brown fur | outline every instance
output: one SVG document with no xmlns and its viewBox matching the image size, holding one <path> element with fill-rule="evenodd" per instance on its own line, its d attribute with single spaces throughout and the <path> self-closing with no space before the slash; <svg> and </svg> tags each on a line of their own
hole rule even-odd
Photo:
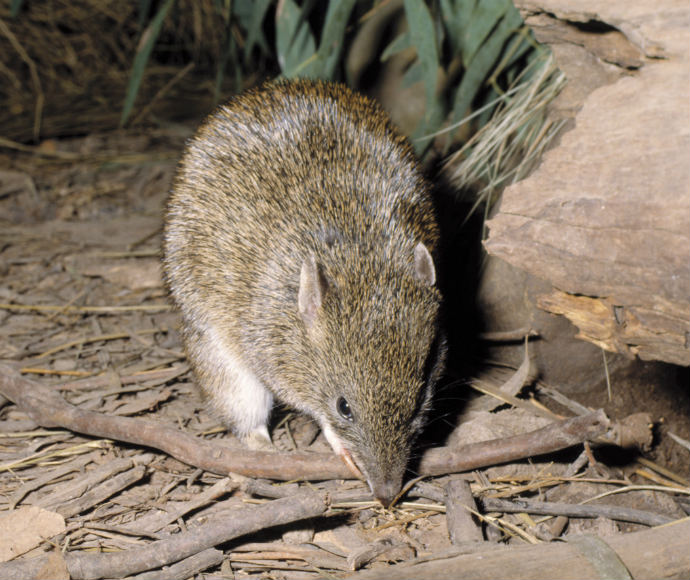
<svg viewBox="0 0 690 580">
<path fill-rule="evenodd" d="M 168 201 L 164 246 L 166 279 L 182 315 L 186 348 L 201 387 L 240 436 L 247 437 L 249 429 L 239 426 L 242 409 L 231 408 L 236 381 L 224 355 L 226 351 L 280 400 L 315 417 L 324 426 L 329 426 L 366 476 L 376 496 L 388 502 L 400 488 L 412 443 L 423 423 L 434 384 L 441 371 L 446 348 L 438 327 L 440 300 L 431 256 L 438 243 L 438 232 L 428 186 L 420 172 L 410 146 L 376 104 L 341 85 L 312 81 L 285 81 L 268 84 L 237 97 L 211 115 L 187 146 Z M 352 411 L 352 420 L 345 420 L 336 408 L 339 397 L 345 397 Z"/>
</svg>

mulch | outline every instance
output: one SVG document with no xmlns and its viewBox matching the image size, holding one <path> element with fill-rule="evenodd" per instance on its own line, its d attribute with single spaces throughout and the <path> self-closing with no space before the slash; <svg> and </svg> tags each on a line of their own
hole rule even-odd
<svg viewBox="0 0 690 580">
<path fill-rule="evenodd" d="M 647 449 L 652 442 L 651 420 L 643 414 L 611 419 L 598 410 L 584 409 L 544 384 L 534 389 L 530 399 L 519 395 L 528 378 L 529 357 L 521 369 L 487 369 L 485 376 L 445 387 L 438 404 L 449 410 L 439 419 L 452 427 L 442 447 L 420 448 L 411 483 L 393 507 L 384 510 L 333 454 L 312 420 L 280 408 L 272 431 L 278 452 L 248 452 L 207 412 L 194 384 L 177 331 L 178 319 L 160 279 L 159 256 L 162 207 L 185 134 L 161 131 L 140 134 L 122 132 L 51 142 L 2 154 L 0 176 L 0 269 L 0 552 L 1 577 L 112 578 L 266 577 L 292 579 L 346 576 L 362 569 L 387 577 L 421 561 L 531 546 L 550 546 L 588 533 L 604 540 L 660 529 L 680 520 L 679 534 L 687 536 L 688 480 L 638 454 L 624 465 L 605 464 L 597 454 L 601 447 Z M 675 573 L 690 566 L 679 552 Z M 618 553 L 632 575 L 635 562 Z M 557 577 L 559 561 L 544 569 Z M 591 551 L 578 547 L 587 563 Z M 659 577 L 668 577 L 668 568 L 659 567 Z"/>
</svg>

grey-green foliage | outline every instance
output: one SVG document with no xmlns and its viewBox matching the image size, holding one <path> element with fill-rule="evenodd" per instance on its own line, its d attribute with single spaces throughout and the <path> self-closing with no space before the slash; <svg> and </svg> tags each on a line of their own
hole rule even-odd
<svg viewBox="0 0 690 580">
<path fill-rule="evenodd" d="M 418 151 L 422 152 L 431 141 L 431 137 L 444 123 L 457 124 L 474 108 L 490 104 L 503 94 L 528 63 L 543 56 L 511 0 L 388 0 L 398 4 L 407 24 L 403 32 L 382 49 L 378 58 L 383 61 L 396 53 L 413 48 L 416 56 L 405 74 L 404 84 L 423 82 L 425 97 L 425 109 L 412 136 Z M 278 64 L 284 77 L 308 77 L 332 80 L 339 78 L 349 41 L 355 36 L 363 14 L 377 10 L 381 2 L 370 0 L 216 0 L 216 8 L 226 27 L 226 45 L 218 66 L 216 78 L 216 97 L 227 72 L 234 75 L 235 86 L 241 86 L 244 72 L 251 66 L 251 59 L 256 50 Z M 131 112 L 151 50 L 161 30 L 161 25 L 175 0 L 164 0 L 143 33 L 134 61 L 122 117 L 123 124 Z M 480 126 L 490 118 L 495 109 L 489 105 L 475 121 Z M 269 20 L 273 20 L 275 36 L 267 39 L 265 32 Z M 142 10 L 151 0 L 140 0 Z M 234 25 L 241 35 L 230 33 Z M 245 40 L 238 45 L 238 37 Z"/>
<path fill-rule="evenodd" d="M 404 0 L 404 5 L 408 26 L 409 44 L 415 47 L 417 54 L 417 62 L 411 67 L 406 75 L 406 81 L 411 82 L 420 76 L 425 88 L 425 110 L 424 115 L 413 136 L 415 143 L 420 144 L 420 138 L 436 130 L 442 121 L 444 112 L 438 92 L 439 62 L 438 42 L 432 15 L 425 3 L 418 0 Z"/>
<path fill-rule="evenodd" d="M 341 55 L 347 26 L 356 0 L 329 0 L 325 20 L 318 45 L 311 30 L 308 18 L 313 5 L 309 2 L 305 2 L 300 6 L 293 0 L 284 0 L 279 6 L 276 16 L 276 48 L 278 61 L 285 77 L 306 77 L 332 79 Z"/>
<path fill-rule="evenodd" d="M 384 52 L 384 59 L 413 45 L 417 52 L 417 61 L 412 68 L 421 67 L 424 72 L 422 76 L 426 90 L 426 114 L 416 132 L 416 136 L 434 133 L 447 118 L 451 124 L 460 122 L 471 110 L 472 105 L 481 97 L 479 105 L 491 102 L 505 90 L 497 80 L 503 75 L 508 83 L 518 76 L 522 57 L 534 58 L 541 50 L 525 28 L 521 17 L 511 0 L 440 0 L 431 11 L 423 0 L 405 0 L 404 5 L 408 23 L 408 30 L 395 39 Z M 446 68 L 455 59 L 461 61 L 462 69 L 459 82 L 449 82 L 440 95 L 437 94 L 438 68 Z M 439 62 L 437 48 L 446 38 L 448 51 Z M 430 141 L 419 138 L 416 142 L 418 150 L 423 150 Z M 484 122 L 489 119 L 493 111 L 490 106 L 481 118 Z M 439 22 L 438 27 L 431 24 L 434 20 Z"/>
<path fill-rule="evenodd" d="M 215 92 L 218 97 L 225 76 L 229 70 L 234 76 L 235 86 L 241 86 L 244 70 L 250 66 L 250 56 L 257 46 L 263 55 L 272 51 L 264 33 L 264 25 L 269 9 L 276 0 L 215 0 L 214 5 L 218 18 L 222 20 L 225 32 L 225 44 L 219 60 L 216 73 Z M 151 0 L 139 0 L 140 25 L 143 30 L 134 57 L 120 122 L 123 126 L 130 116 L 139 91 L 145 70 L 154 47 L 159 38 L 165 19 L 169 17 L 176 0 L 164 0 L 151 20 L 146 26 L 145 18 L 149 11 Z M 244 33 L 246 39 L 241 48 L 232 32 L 234 24 Z"/>
<path fill-rule="evenodd" d="M 10 15 L 13 19 L 14 18 L 18 15 L 20 10 L 23 3 L 23 0 L 11 0 L 10 7 Z"/>
<path fill-rule="evenodd" d="M 148 61 L 163 24 L 164 20 L 174 1 L 175 0 L 165 0 L 151 21 L 142 34 L 133 63 L 128 87 L 121 117 L 120 124 L 124 125 L 131 113 L 144 73 Z"/>
</svg>

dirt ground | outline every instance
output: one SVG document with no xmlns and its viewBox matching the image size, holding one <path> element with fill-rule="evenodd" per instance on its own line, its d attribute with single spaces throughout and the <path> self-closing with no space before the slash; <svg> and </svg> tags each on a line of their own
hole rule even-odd
<svg viewBox="0 0 690 580">
<path fill-rule="evenodd" d="M 204 408 L 190 375 L 177 331 L 178 320 L 161 282 L 159 259 L 162 208 L 187 129 L 142 134 L 117 133 L 49 142 L 28 151 L 4 151 L 0 164 L 0 361 L 82 409 L 119 417 L 135 417 L 234 447 L 236 443 Z M 449 490 L 465 481 L 476 501 L 527 499 L 573 505 L 609 493 L 586 504 L 595 509 L 588 517 L 482 509 L 477 541 L 515 545 L 544 542 L 586 530 L 604 537 L 648 528 L 629 514 L 638 509 L 665 522 L 685 517 L 688 509 L 687 453 L 688 417 L 682 413 L 653 409 L 653 416 L 671 418 L 653 430 L 655 448 L 674 449 L 665 454 L 647 455 L 614 447 L 595 448 L 594 453 L 580 445 L 563 452 L 460 474 L 427 478 L 389 511 L 369 500 L 341 502 L 325 516 L 281 526 L 265 526 L 207 550 L 185 568 L 162 577 L 247 577 L 283 578 L 342 577 L 359 568 L 388 569 L 392 564 L 443 553 L 467 539 L 454 537 Z M 219 515 L 232 519 L 270 500 L 314 489 L 331 493 L 367 494 L 364 484 L 350 480 L 274 483 L 202 470 L 149 447 L 78 434 L 62 428 L 45 428 L 8 400 L 0 397 L 0 562 L 19 562 L 54 553 L 107 555 L 139 548 L 203 527 Z M 439 396 L 437 420 L 446 426 L 448 446 L 509 436 L 541 427 L 550 421 L 524 408 L 514 408 L 487 395 L 471 397 L 472 389 L 465 382 L 446 386 Z M 274 437 L 280 450 L 330 451 L 312 421 L 282 409 L 274 422 Z M 536 388 L 532 401 L 566 415 L 579 409 L 564 393 L 558 396 Z M 606 408 L 613 419 L 651 410 L 648 403 L 630 394 Z M 508 372 L 496 368 L 487 380 L 500 386 Z M 581 402 L 606 407 L 599 391 Z M 669 368 L 670 383 L 679 381 L 680 372 Z M 56 563 L 51 577 L 68 577 Z M 636 379 L 644 384 L 644 363 Z M 603 510 L 612 506 L 623 511 L 613 513 Z M 659 398 L 673 401 L 674 393 Z"/>
</svg>

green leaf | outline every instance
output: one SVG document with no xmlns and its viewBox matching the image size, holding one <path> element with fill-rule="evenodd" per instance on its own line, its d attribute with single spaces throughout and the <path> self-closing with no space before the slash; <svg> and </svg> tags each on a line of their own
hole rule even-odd
<svg viewBox="0 0 690 580">
<path fill-rule="evenodd" d="M 380 58 L 381 61 L 384 62 L 394 55 L 412 46 L 411 38 L 409 32 L 405 32 L 398 35 L 384 50 Z"/>
<path fill-rule="evenodd" d="M 10 17 L 15 19 L 21 9 L 22 3 L 23 5 L 23 0 L 11 0 L 10 9 Z"/>
<path fill-rule="evenodd" d="M 137 29 L 141 30 L 145 27 L 148 16 L 151 6 L 151 0 L 139 0 L 137 20 Z"/>
<path fill-rule="evenodd" d="M 315 57 L 316 49 L 316 44 L 306 19 L 303 9 L 292 0 L 284 0 L 276 14 L 276 45 L 278 61 L 284 76 L 288 78 L 294 77 L 300 74 L 309 74 L 305 70 Z"/>
<path fill-rule="evenodd" d="M 231 16 L 233 12 L 233 5 L 235 4 L 235 0 L 224 0 L 224 5 L 223 16 L 226 23 L 230 23 Z"/>
<path fill-rule="evenodd" d="M 430 118 L 433 110 L 436 106 L 437 96 L 436 92 L 438 75 L 439 63 L 434 25 L 429 9 L 422 0 L 404 0 L 404 4 L 411 40 L 416 49 L 418 59 L 422 65 L 426 99 L 426 106 L 425 117 Z"/>
<path fill-rule="evenodd" d="M 528 50 L 533 49 L 533 55 L 542 55 L 544 50 L 533 37 L 531 32 L 526 26 L 522 26 L 513 37 L 510 44 L 503 53 L 501 60 L 496 66 L 494 71 L 491 77 L 497 77 L 504 71 L 511 68 Z M 514 71 L 518 73 L 521 71 Z"/>
<path fill-rule="evenodd" d="M 451 123 L 458 123 L 467 112 L 474 99 L 482 87 L 488 74 L 492 69 L 502 53 L 508 39 L 522 25 L 522 20 L 517 10 L 513 12 L 508 12 L 491 34 L 476 52 L 475 56 L 465 71 L 460 84 L 455 95 Z"/>
<path fill-rule="evenodd" d="M 445 116 L 445 111 L 438 100 L 433 107 L 427 111 L 424 117 L 415 129 L 411 138 L 415 151 L 420 157 L 433 141 L 433 136 L 438 130 Z"/>
<path fill-rule="evenodd" d="M 159 35 L 164 20 L 174 0 L 166 0 L 161 6 L 149 25 L 144 31 L 139 42 L 133 64 L 122 113 L 120 121 L 120 127 L 125 124 L 130 115 L 143 78 L 143 74 L 156 41 Z"/>
<path fill-rule="evenodd" d="M 481 45 L 486 41 L 490 34 L 492 39 L 498 34 L 504 32 L 497 29 L 492 33 L 501 19 L 512 5 L 511 0 L 481 0 L 477 4 L 471 15 L 470 22 L 465 24 L 463 33 L 461 37 L 462 47 L 462 56 L 465 67 L 469 67 Z M 510 34 L 508 30 L 500 41 L 505 42 Z"/>
<path fill-rule="evenodd" d="M 222 86 L 226 71 L 228 68 L 228 62 L 231 62 L 231 69 L 234 74 L 234 91 L 239 90 L 242 85 L 242 68 L 240 65 L 237 48 L 237 44 L 232 34 L 229 25 L 226 29 L 226 46 L 221 55 L 220 61 L 218 64 L 214 89 L 214 102 L 217 103 L 220 99 Z"/>
<path fill-rule="evenodd" d="M 464 29 L 470 25 L 472 12 L 475 6 L 475 0 L 440 0 L 441 13 L 443 21 L 449 33 L 449 39 L 454 56 L 462 51 L 462 40 Z"/>
<path fill-rule="evenodd" d="M 332 79 L 342 51 L 344 37 L 349 19 L 356 0 L 330 0 L 322 33 L 317 56 L 317 60 L 312 69 L 314 76 L 325 79 Z"/>
<path fill-rule="evenodd" d="M 424 69 L 422 64 L 420 61 L 416 61 L 413 65 L 409 67 L 403 76 L 402 87 L 407 88 L 415 84 L 424 80 Z"/>
<path fill-rule="evenodd" d="M 268 53 L 269 49 L 262 28 L 266 13 L 271 3 L 271 0 L 235 0 L 235 11 L 241 23 L 247 31 L 247 37 L 244 49 L 244 60 L 246 64 L 255 45 L 259 45 L 264 53 Z"/>
</svg>

